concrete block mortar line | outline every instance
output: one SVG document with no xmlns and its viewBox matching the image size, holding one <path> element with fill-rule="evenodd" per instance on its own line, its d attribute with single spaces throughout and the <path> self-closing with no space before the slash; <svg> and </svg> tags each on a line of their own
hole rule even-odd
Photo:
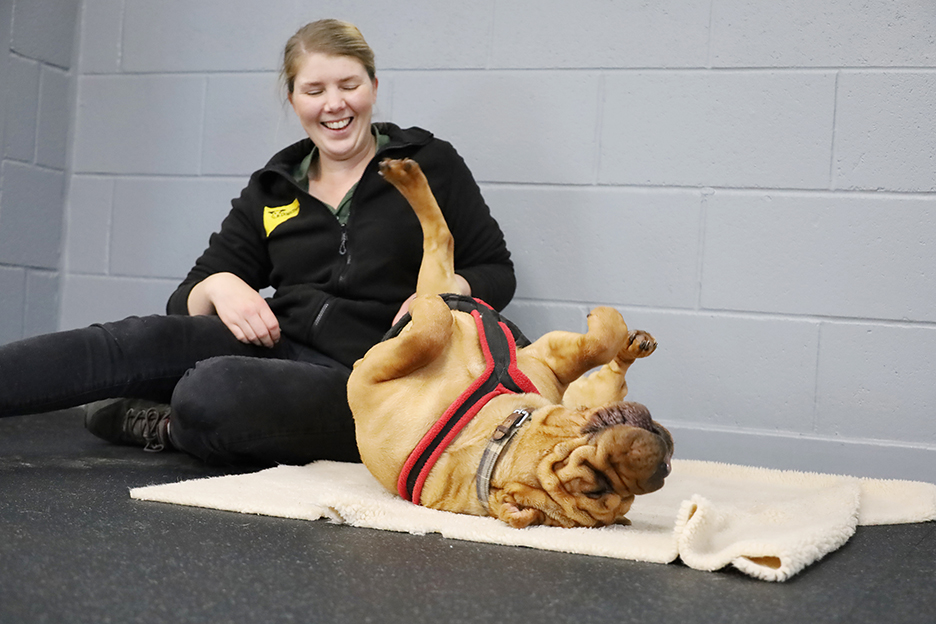
<svg viewBox="0 0 936 624">
<path fill-rule="evenodd" d="M 185 275 L 169 276 L 158 276 L 127 273 L 112 272 L 105 275 L 84 271 L 69 272 L 69 276 L 76 277 L 84 277 L 108 279 L 110 281 L 116 283 L 122 281 L 131 280 L 142 283 L 149 282 L 156 284 L 166 284 L 175 287 L 185 279 Z"/>
<path fill-rule="evenodd" d="M 497 7 L 498 3 L 496 0 L 491 3 L 491 19 L 489 24 L 487 48 L 485 65 L 485 69 L 492 69 L 494 65 L 495 45 L 495 40 L 494 33 L 496 32 L 497 18 Z"/>
<path fill-rule="evenodd" d="M 40 67 L 51 67 L 64 72 L 70 72 L 69 68 L 60 66 L 53 63 L 30 57 L 11 48 L 8 52 L 9 56 L 20 60 L 32 63 Z"/>
<path fill-rule="evenodd" d="M 889 74 L 936 74 L 936 66 L 871 66 L 867 67 L 840 67 L 836 69 L 843 74 L 876 74 L 880 75 Z"/>
<path fill-rule="evenodd" d="M 603 72 L 609 75 L 636 74 L 666 74 L 675 75 L 720 74 L 833 74 L 837 72 L 860 74 L 865 73 L 936 73 L 936 67 L 855 67 L 829 66 L 813 67 L 791 66 L 709 67 L 705 66 L 673 67 L 647 66 L 620 67 L 610 66 L 605 64 L 574 67 L 525 67 L 521 66 L 483 67 L 413 67 L 393 65 L 378 66 L 378 74 L 385 72 L 416 73 L 460 73 L 471 72 L 480 74 L 493 73 L 586 73 Z M 226 69 L 170 70 L 138 70 L 122 72 L 118 75 L 133 76 L 208 74 L 230 74 L 271 73 L 277 71 L 271 68 L 236 70 Z M 95 73 L 87 75 L 112 75 Z"/>
<path fill-rule="evenodd" d="M 796 322 L 809 322 L 819 324 L 868 325 L 897 328 L 928 328 L 936 331 L 936 321 L 911 321 L 888 319 L 832 316 L 739 310 L 730 310 L 710 308 L 682 308 L 620 303 L 598 298 L 590 300 L 571 300 L 539 299 L 519 296 L 512 301 L 520 303 L 586 307 L 590 309 L 597 306 L 608 306 L 623 311 L 629 310 L 643 312 L 689 316 L 727 318 L 735 318 L 741 320 L 750 320 Z"/>
<path fill-rule="evenodd" d="M 115 205 L 116 189 L 116 180 L 109 180 L 110 204 L 107 213 L 107 218 L 105 238 L 105 266 L 107 269 L 107 275 L 113 275 L 111 263 Z"/>
<path fill-rule="evenodd" d="M 198 134 L 198 142 L 197 153 L 199 154 L 196 177 L 201 177 L 203 173 L 205 157 L 204 149 L 205 145 L 205 124 L 207 113 L 207 109 L 209 82 L 209 76 L 202 76 L 202 82 L 201 105 Z"/>
<path fill-rule="evenodd" d="M 81 77 L 96 78 L 162 78 L 181 77 L 204 76 L 233 77 L 253 74 L 278 75 L 278 69 L 269 68 L 267 69 L 246 69 L 242 70 L 222 69 L 214 70 L 210 69 L 182 70 L 141 70 L 125 71 L 121 70 L 117 73 L 98 71 L 84 71 L 80 72 Z M 382 71 L 391 71 L 378 68 L 378 74 Z"/>
<path fill-rule="evenodd" d="M 699 310 L 689 311 L 705 315 L 732 317 L 741 319 L 795 321 L 821 323 L 831 323 L 853 325 L 874 325 L 882 327 L 905 328 L 928 328 L 936 330 L 936 321 L 916 321 L 892 319 L 865 317 L 853 317 L 826 315 L 752 311 L 744 310 L 730 310 L 710 308 L 703 308 Z M 673 312 L 682 312 L 683 310 L 673 308 L 668 310 Z M 658 308 L 662 312 L 668 309 Z"/>
<path fill-rule="evenodd" d="M 126 18 L 126 0 L 120 0 L 120 8 L 119 31 L 117 37 L 118 44 L 117 49 L 117 66 L 122 73 L 124 71 L 123 62 L 124 38 Z"/>
<path fill-rule="evenodd" d="M 33 134 L 32 145 L 33 151 L 31 163 L 38 166 L 38 158 L 40 134 L 40 128 L 41 124 L 40 113 L 42 110 L 42 102 L 43 88 L 45 80 L 44 63 L 37 61 L 38 67 L 38 84 L 36 96 L 36 112 L 35 123 L 33 129 Z"/>
<path fill-rule="evenodd" d="M 83 177 L 93 177 L 119 180 L 117 179 L 168 180 L 196 180 L 217 181 L 237 179 L 242 180 L 246 183 L 250 173 L 238 174 L 240 173 L 214 173 L 208 174 L 184 173 L 117 172 L 88 170 L 75 172 L 73 174 Z"/>
<path fill-rule="evenodd" d="M 709 8 L 708 40 L 706 63 L 706 67 L 710 70 L 712 67 L 713 52 L 714 42 L 714 30 L 715 8 L 716 0 L 711 0 Z"/>
<path fill-rule="evenodd" d="M 14 163 L 39 170 L 44 171 L 58 173 L 65 173 L 65 169 L 55 167 L 34 162 L 23 161 L 18 159 L 9 158 L 5 158 L 4 161 Z"/>
<path fill-rule="evenodd" d="M 708 198 L 715 194 L 714 189 L 708 188 L 700 189 L 700 204 L 698 232 L 698 247 L 696 273 L 697 277 L 696 288 L 696 310 L 703 310 L 702 300 L 704 280 L 704 262 L 706 242 Z"/>
<path fill-rule="evenodd" d="M 82 2 L 76 21 L 73 42 L 71 70 L 69 71 L 68 108 L 70 112 L 66 137 L 65 182 L 63 201 L 61 236 L 60 275 L 57 303 L 56 319 L 60 322 L 62 313 L 62 286 L 61 281 L 68 273 L 68 265 L 69 257 L 68 248 L 70 241 L 68 225 L 70 221 L 72 183 L 74 174 L 75 144 L 75 129 L 77 124 L 80 80 L 78 79 L 81 74 L 80 55 L 85 12 L 88 11 L 86 2 Z M 113 203 L 113 183 L 111 183 L 111 208 Z M 109 254 L 109 249 L 105 249 L 105 254 Z"/>
<path fill-rule="evenodd" d="M 601 141 L 605 109 L 605 77 L 604 73 L 599 73 L 597 84 L 596 105 L 596 124 L 593 151 L 593 161 L 595 164 L 592 180 L 592 185 L 598 185 L 601 168 L 601 160 L 602 146 Z"/>
<path fill-rule="evenodd" d="M 720 193 L 757 196 L 770 195 L 778 195 L 809 197 L 836 197 L 845 196 L 862 199 L 879 198 L 888 198 L 917 199 L 928 201 L 936 198 L 936 191 L 911 191 L 889 190 L 847 189 L 772 187 L 707 186 L 672 184 L 628 184 L 597 181 L 593 183 L 574 182 L 564 183 L 556 183 L 488 180 L 478 179 L 479 184 L 504 189 L 520 189 L 526 187 L 555 188 L 593 188 L 656 192 L 704 192 L 709 195 Z"/>
<path fill-rule="evenodd" d="M 829 190 L 831 191 L 835 189 L 837 185 L 836 164 L 837 160 L 836 143 L 837 121 L 839 94 L 839 84 L 841 72 L 836 72 L 834 87 L 833 102 L 833 110 L 830 154 L 829 173 Z"/>
<path fill-rule="evenodd" d="M 813 396 L 813 411 L 811 419 L 812 425 L 812 433 L 818 436 L 819 426 L 819 418 L 821 398 L 820 394 L 821 382 L 821 361 L 822 351 L 823 331 L 827 323 L 825 322 L 818 322 L 817 337 L 814 367 L 815 373 L 814 377 Z"/>
</svg>

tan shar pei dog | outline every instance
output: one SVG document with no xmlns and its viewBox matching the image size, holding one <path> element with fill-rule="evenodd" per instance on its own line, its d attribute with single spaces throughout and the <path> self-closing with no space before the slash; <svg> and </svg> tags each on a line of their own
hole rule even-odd
<svg viewBox="0 0 936 624">
<path fill-rule="evenodd" d="M 453 512 L 495 517 L 517 528 L 538 524 L 566 527 L 624 524 L 634 496 L 659 490 L 669 472 L 674 443 L 669 432 L 652 419 L 644 405 L 622 401 L 627 392 L 625 373 L 636 359 L 652 354 L 657 344 L 651 335 L 629 330 L 621 315 L 610 307 L 598 307 L 589 314 L 587 334 L 551 331 L 531 344 L 511 324 L 481 302 L 463 296 L 439 294 L 457 292 L 453 259 L 453 239 L 420 166 L 410 159 L 383 161 L 380 173 L 404 195 L 419 218 L 424 236 L 424 253 L 410 315 L 356 363 L 347 388 L 356 426 L 358 448 L 365 466 L 386 489 L 420 505 Z"/>
</svg>

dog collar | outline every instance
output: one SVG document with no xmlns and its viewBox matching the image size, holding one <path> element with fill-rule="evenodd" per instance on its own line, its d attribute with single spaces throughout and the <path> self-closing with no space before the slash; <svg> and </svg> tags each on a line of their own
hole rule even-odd
<svg viewBox="0 0 936 624">
<path fill-rule="evenodd" d="M 532 411 L 524 408 L 515 410 L 505 421 L 498 426 L 485 448 L 480 461 L 476 479 L 476 490 L 479 501 L 487 512 L 491 476 L 502 453 L 523 424 L 528 421 Z"/>
</svg>

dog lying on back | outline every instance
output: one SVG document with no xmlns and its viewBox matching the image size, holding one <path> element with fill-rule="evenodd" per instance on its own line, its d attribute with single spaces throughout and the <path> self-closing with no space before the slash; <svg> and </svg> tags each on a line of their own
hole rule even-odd
<svg viewBox="0 0 936 624">
<path fill-rule="evenodd" d="M 421 169 L 413 160 L 384 160 L 380 173 L 404 195 L 419 218 L 424 236 L 424 252 L 409 321 L 396 334 L 371 348 L 355 365 L 348 384 L 348 397 L 355 421 L 358 447 L 365 466 L 385 488 L 423 506 L 459 513 L 494 516 L 516 528 L 534 525 L 594 527 L 627 522 L 625 517 L 636 495 L 659 490 L 669 472 L 674 443 L 669 432 L 653 420 L 644 405 L 622 401 L 627 393 L 625 374 L 635 360 L 652 354 L 657 342 L 646 332 L 630 331 L 618 311 L 602 306 L 590 312 L 586 334 L 552 331 L 530 344 L 510 323 L 481 302 L 448 293 L 456 292 L 452 236 Z M 497 352 L 506 358 L 497 363 Z"/>
</svg>

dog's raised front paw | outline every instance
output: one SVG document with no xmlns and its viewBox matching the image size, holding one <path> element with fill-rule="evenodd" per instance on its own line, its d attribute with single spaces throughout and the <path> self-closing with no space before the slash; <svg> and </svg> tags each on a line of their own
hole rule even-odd
<svg viewBox="0 0 936 624">
<path fill-rule="evenodd" d="M 397 187 L 409 185 L 416 182 L 421 173 L 419 165 L 413 160 L 408 158 L 404 159 L 392 159 L 386 158 L 379 163 L 379 174 Z"/>
</svg>

